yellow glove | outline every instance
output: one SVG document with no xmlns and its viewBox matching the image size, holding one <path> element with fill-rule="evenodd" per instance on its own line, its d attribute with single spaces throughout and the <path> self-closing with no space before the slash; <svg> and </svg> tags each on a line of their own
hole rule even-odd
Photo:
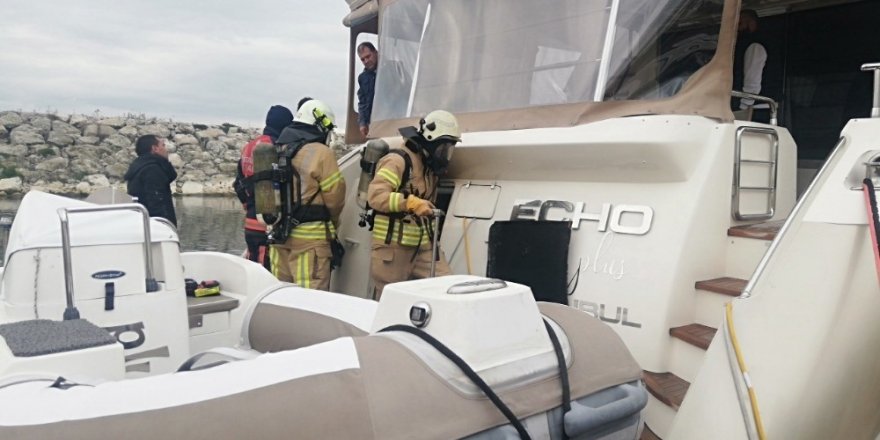
<svg viewBox="0 0 880 440">
<path fill-rule="evenodd" d="M 407 211 L 415 214 L 418 216 L 431 216 L 435 207 L 430 201 L 420 198 L 414 195 L 409 195 L 406 200 L 406 207 Z"/>
</svg>

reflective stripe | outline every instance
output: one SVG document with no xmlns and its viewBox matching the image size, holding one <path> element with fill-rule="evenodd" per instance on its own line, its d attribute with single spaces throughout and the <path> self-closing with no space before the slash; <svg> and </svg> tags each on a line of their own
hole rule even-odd
<svg viewBox="0 0 880 440">
<path fill-rule="evenodd" d="M 420 238 L 423 245 L 426 242 L 422 235 L 426 233 L 419 225 L 411 223 L 404 223 L 395 219 L 395 227 L 392 236 L 392 241 L 407 246 L 418 246 L 420 243 Z M 389 221 L 389 217 L 377 215 L 375 219 L 373 234 L 373 238 L 384 241 L 387 237 Z M 401 227 L 402 229 L 402 237 L 401 234 Z"/>
<path fill-rule="evenodd" d="M 404 210 L 400 203 L 403 201 L 403 194 L 396 192 L 392 192 L 389 196 L 389 211 L 392 213 L 401 212 Z"/>
<path fill-rule="evenodd" d="M 270 251 L 269 249 L 270 257 L 270 271 L 275 277 L 280 279 L 280 260 L 279 255 L 277 250 L 274 246 L 270 246 Z"/>
<path fill-rule="evenodd" d="M 302 252 L 297 258 L 297 271 L 295 279 L 295 283 L 304 288 L 311 288 L 310 267 L 310 252 Z"/>
<path fill-rule="evenodd" d="M 395 189 L 399 188 L 400 184 L 401 184 L 400 177 L 395 174 L 394 172 L 387 168 L 381 168 L 377 173 L 378 176 L 380 176 L 390 183 Z"/>
<path fill-rule="evenodd" d="M 300 224 L 293 228 L 289 236 L 295 238 L 310 240 L 327 240 L 327 227 L 325 227 L 325 222 L 317 221 L 315 222 L 311 222 Z M 329 233 L 331 237 L 335 236 L 336 231 L 334 225 L 328 221 L 327 225 L 329 228 Z"/>
<path fill-rule="evenodd" d="M 267 227 L 263 223 L 256 219 L 248 218 L 246 216 L 244 226 L 245 228 L 251 230 L 265 232 Z"/>
<path fill-rule="evenodd" d="M 319 183 L 322 191 L 329 191 L 332 187 L 343 179 L 341 172 L 337 171 Z"/>
</svg>

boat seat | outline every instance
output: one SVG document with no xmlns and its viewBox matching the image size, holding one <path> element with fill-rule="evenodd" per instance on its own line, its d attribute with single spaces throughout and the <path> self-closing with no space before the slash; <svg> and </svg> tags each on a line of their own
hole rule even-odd
<svg viewBox="0 0 880 440">
<path fill-rule="evenodd" d="M 232 362 L 243 360 L 250 360 L 262 354 L 254 350 L 225 347 L 217 347 L 194 355 L 185 361 L 177 370 L 177 372 L 195 371 L 210 368 Z"/>
<path fill-rule="evenodd" d="M 252 303 L 243 320 L 241 341 L 244 345 L 263 353 L 293 350 L 333 340 L 342 337 L 353 337 L 368 335 L 378 305 L 376 301 L 350 296 L 341 295 L 289 285 L 270 292 Z"/>
</svg>

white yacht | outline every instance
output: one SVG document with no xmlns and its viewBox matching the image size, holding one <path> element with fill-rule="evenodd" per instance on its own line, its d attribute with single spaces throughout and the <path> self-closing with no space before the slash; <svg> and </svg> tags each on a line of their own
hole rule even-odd
<svg viewBox="0 0 880 440">
<path fill-rule="evenodd" d="M 441 188 L 440 207 L 446 212 L 439 240 L 455 276 L 390 285 L 379 304 L 369 298 L 370 231 L 361 227 L 357 193 L 363 146 L 339 161 L 349 187 L 339 235 L 347 250 L 344 265 L 332 275 L 332 295 L 279 283 L 256 265 L 236 257 L 212 253 L 180 253 L 172 226 L 144 218 L 135 205 L 101 207 L 37 193 L 28 195 L 13 226 L 0 291 L 0 431 L 2 438 L 178 437 L 183 438 L 525 438 L 877 438 L 880 431 L 880 352 L 873 348 L 880 326 L 871 313 L 880 306 L 875 196 L 868 183 L 880 184 L 880 63 L 865 35 L 877 35 L 880 4 L 874 1 L 724 0 L 347 0 L 352 12 L 343 20 L 351 30 L 348 142 L 363 143 L 355 122 L 356 44 L 373 40 L 380 51 L 370 142 L 389 141 L 432 109 L 455 112 L 465 132 Z M 767 34 L 766 88 L 756 97 L 732 90 L 738 15 L 742 6 L 757 10 Z M 486 387 L 429 345 L 399 327 L 420 328 L 456 353 Z M 730 110 L 732 93 L 767 107 L 770 123 L 753 122 Z M 201 298 L 185 296 L 185 278 L 220 281 L 221 295 Z"/>
</svg>

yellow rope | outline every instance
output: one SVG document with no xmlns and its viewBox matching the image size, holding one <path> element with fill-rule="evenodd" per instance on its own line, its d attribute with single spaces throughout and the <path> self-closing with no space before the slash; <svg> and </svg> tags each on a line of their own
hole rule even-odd
<svg viewBox="0 0 880 440">
<path fill-rule="evenodd" d="M 747 387 L 754 420 L 759 439 L 765 440 L 766 436 L 763 425 L 760 412 L 758 406 L 757 397 L 749 376 L 743 355 L 742 355 L 734 327 L 733 320 L 733 307 L 732 301 L 725 304 L 726 312 L 726 319 L 732 344 L 743 379 Z"/>
<path fill-rule="evenodd" d="M 463 224 L 462 229 L 463 227 L 463 235 L 465 251 L 465 255 L 467 271 L 468 275 L 472 274 L 470 259 L 469 243 L 467 235 L 467 217 L 462 218 Z"/>
</svg>

